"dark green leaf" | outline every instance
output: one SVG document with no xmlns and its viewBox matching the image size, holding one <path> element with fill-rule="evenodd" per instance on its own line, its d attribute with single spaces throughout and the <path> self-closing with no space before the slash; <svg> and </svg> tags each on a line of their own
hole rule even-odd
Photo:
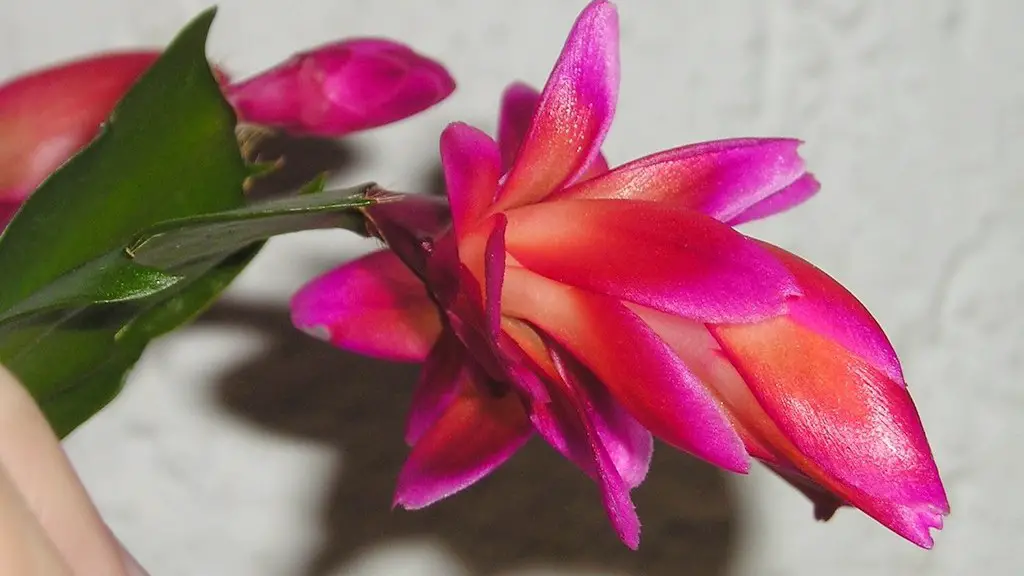
<svg viewBox="0 0 1024 576">
<path fill-rule="evenodd" d="M 241 183 L 249 174 L 234 137 L 235 114 L 221 95 L 205 56 L 205 40 L 216 11 L 211 9 L 195 19 L 171 44 L 160 59 L 146 72 L 117 107 L 97 139 L 43 183 L 0 237 L 0 311 L 7 310 L 58 277 L 83 264 L 127 245 L 141 230 L 166 220 L 241 207 L 245 203 Z"/>
<path fill-rule="evenodd" d="M 43 408 L 55 429 L 66 434 L 111 399 L 149 339 L 189 319 L 206 307 L 240 270 L 256 247 L 241 253 L 243 260 L 227 260 L 229 252 L 190 266 L 178 283 L 119 256 L 143 231 L 163 221 L 243 207 L 242 182 L 250 175 L 237 147 L 234 112 L 221 95 L 203 50 L 215 10 L 209 10 L 191 22 L 122 100 L 99 136 L 41 185 L 0 238 L 0 314 L 20 316 L 0 329 L 0 362 L 16 373 Z M 28 308 L 37 312 L 26 317 L 17 312 Z M 91 306 L 75 306 L 88 300 Z"/>
<path fill-rule="evenodd" d="M 94 304 L 106 304 L 149 297 L 177 283 L 183 278 L 140 265 L 130 259 L 126 251 L 120 249 L 63 275 L 0 315 L 0 326 L 23 317 L 66 308 L 84 307 Z"/>
<path fill-rule="evenodd" d="M 22 379 L 60 435 L 66 435 L 109 402 L 120 390 L 129 371 L 151 340 L 189 321 L 211 304 L 256 254 L 267 237 L 314 228 L 339 227 L 365 232 L 360 210 L 376 202 L 380 191 L 372 183 L 348 190 L 324 192 L 325 175 L 313 181 L 292 197 L 246 207 L 243 192 L 247 182 L 272 168 L 245 164 L 238 147 L 234 113 L 220 92 L 206 59 L 204 45 L 215 12 L 211 9 L 193 21 L 123 99 L 98 137 L 52 176 L 33 194 L 0 239 L 0 361 Z"/>
<path fill-rule="evenodd" d="M 179 291 L 138 315 L 115 335 L 117 343 L 110 356 L 98 363 L 71 386 L 43 397 L 41 406 L 58 435 L 62 438 L 105 406 L 118 394 L 131 367 L 139 358 L 150 340 L 166 333 L 193 319 L 206 309 L 244 268 L 258 252 L 262 245 L 255 245 L 232 256 L 196 280 L 170 289 Z"/>
<path fill-rule="evenodd" d="M 127 249 L 136 262 L 144 266 L 174 272 L 184 265 L 236 250 L 251 243 L 277 235 L 304 230 L 331 228 L 362 229 L 363 219 L 356 210 L 375 203 L 366 195 L 377 188 L 373 183 L 350 189 L 304 194 L 261 203 L 234 210 L 200 215 L 161 223 L 144 233 Z"/>
</svg>

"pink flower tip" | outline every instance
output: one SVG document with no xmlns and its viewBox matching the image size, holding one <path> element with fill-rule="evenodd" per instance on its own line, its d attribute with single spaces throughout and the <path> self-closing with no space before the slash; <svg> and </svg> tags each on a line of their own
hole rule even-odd
<svg viewBox="0 0 1024 576">
<path fill-rule="evenodd" d="M 336 137 L 398 121 L 427 109 L 448 97 L 455 89 L 455 81 L 441 64 L 414 51 L 405 45 L 384 39 L 360 38 L 328 44 L 296 55 L 278 66 L 227 88 L 226 95 L 244 120 L 252 123 L 278 127 L 299 134 Z"/>
<path fill-rule="evenodd" d="M 944 518 L 949 515 L 950 509 L 943 499 L 943 504 L 923 504 L 907 509 L 908 520 L 907 524 L 910 528 L 901 534 L 908 540 L 924 549 L 932 549 L 934 545 L 932 530 L 941 531 L 944 526 Z"/>
</svg>

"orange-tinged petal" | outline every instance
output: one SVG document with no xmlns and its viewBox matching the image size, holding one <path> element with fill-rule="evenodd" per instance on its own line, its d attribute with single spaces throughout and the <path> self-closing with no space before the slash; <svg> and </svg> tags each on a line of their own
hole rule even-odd
<svg viewBox="0 0 1024 576">
<path fill-rule="evenodd" d="M 643 425 L 667 443 L 730 470 L 744 472 L 749 468 L 748 458 L 741 442 L 714 398 L 668 346 L 637 316 L 617 300 L 554 282 L 520 268 L 511 267 L 507 270 L 503 295 L 503 313 L 529 321 L 563 346 L 595 375 L 621 404 Z"/>
<path fill-rule="evenodd" d="M 791 300 L 788 306 L 789 316 L 796 322 L 840 344 L 851 352 L 859 356 L 901 386 L 906 386 L 897 355 L 881 327 L 861 302 L 840 284 L 824 272 L 798 256 L 778 247 L 765 242 L 757 241 L 780 261 L 794 277 L 802 296 Z"/>
<path fill-rule="evenodd" d="M 831 340 L 783 317 L 755 324 L 714 326 L 710 329 L 766 413 L 796 449 L 820 470 L 809 470 L 799 462 L 794 464 L 812 479 L 841 496 L 894 531 L 924 548 L 933 545 L 929 529 L 941 527 L 941 517 L 950 510 L 920 419 L 907 390 L 865 361 Z"/>
<path fill-rule="evenodd" d="M 517 82 L 508 86 L 502 96 L 497 139 L 501 150 L 503 172 L 507 172 L 512 166 L 519 150 L 530 128 L 531 121 L 536 111 L 541 95 L 532 87 L 524 83 Z M 603 154 L 598 153 L 574 181 L 584 181 L 605 173 L 609 170 L 609 165 Z"/>
<path fill-rule="evenodd" d="M 543 91 L 532 121 L 499 196 L 497 211 L 538 201 L 582 173 L 599 153 L 602 141 L 613 120 L 619 82 L 618 17 L 614 5 L 607 1 L 599 0 L 589 4 L 579 16 Z"/>
<path fill-rule="evenodd" d="M 525 267 L 554 280 L 689 318 L 712 322 L 755 321 L 783 312 L 788 297 L 798 293 L 790 274 L 772 255 L 730 227 L 698 212 L 654 202 L 622 200 L 560 200 L 523 207 L 507 212 L 507 252 Z"/>
</svg>

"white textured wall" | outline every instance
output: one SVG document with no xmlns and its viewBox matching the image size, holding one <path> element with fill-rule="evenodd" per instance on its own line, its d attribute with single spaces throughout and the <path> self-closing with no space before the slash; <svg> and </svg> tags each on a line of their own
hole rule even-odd
<svg viewBox="0 0 1024 576">
<path fill-rule="evenodd" d="M 727 477 L 663 448 L 637 501 L 646 526 L 641 551 L 633 555 L 616 543 L 588 481 L 539 445 L 532 447 L 482 485 L 427 512 L 389 511 L 391 485 L 404 453 L 399 429 L 414 371 L 346 356 L 291 331 L 286 318 L 285 299 L 303 280 L 372 246 L 338 231 L 276 239 L 206 320 L 151 347 L 121 399 L 68 440 L 67 447 L 110 524 L 155 576 L 634 574 L 836 575 L 873 574 L 947 576 L 1020 574 L 1024 521 L 1022 449 L 1024 309 L 1024 168 L 1024 49 L 1020 40 L 1024 3 L 1013 0 L 720 0 L 620 0 L 624 69 L 619 114 L 605 150 L 617 162 L 686 142 L 737 135 L 793 135 L 806 139 L 805 155 L 824 184 L 823 194 L 795 212 L 751 227 L 751 232 L 803 254 L 847 284 L 879 318 L 895 341 L 943 474 L 954 511 L 932 552 L 921 551 L 850 509 L 827 524 L 814 523 L 808 503 L 782 483 L 759 470 L 747 478 Z M 445 61 L 461 83 L 455 97 L 426 115 L 349 140 L 339 182 L 373 179 L 394 188 L 419 191 L 436 185 L 436 137 L 445 123 L 459 118 L 493 131 L 498 93 L 513 78 L 542 83 L 583 0 L 306 0 L 302 2 L 223 0 L 212 38 L 210 52 L 238 74 L 252 72 L 310 44 L 355 34 L 389 34 Z M 165 43 L 207 0 L 33 0 L 0 6 L 0 76 L 98 49 Z"/>
</svg>

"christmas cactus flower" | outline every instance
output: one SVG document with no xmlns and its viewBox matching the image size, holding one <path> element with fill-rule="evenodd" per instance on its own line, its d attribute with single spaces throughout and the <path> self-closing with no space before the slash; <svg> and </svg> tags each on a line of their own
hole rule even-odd
<svg viewBox="0 0 1024 576">
<path fill-rule="evenodd" d="M 232 103 L 242 122 L 280 129 L 295 134 L 336 137 L 394 122 L 425 110 L 449 96 L 456 84 L 443 66 L 401 44 L 383 39 L 348 39 L 298 54 L 284 63 L 238 83 L 231 83 L 226 73 L 217 70 L 226 97 Z M 0 231 L 4 228 L 26 197 L 51 173 L 93 139 L 119 100 L 160 55 L 159 51 L 143 50 L 97 55 L 34 72 L 0 86 Z"/>
<path fill-rule="evenodd" d="M 827 274 L 786 250 L 747 237 L 731 226 L 776 213 L 804 200 L 819 188 L 797 153 L 797 140 L 742 139 L 683 146 L 610 169 L 598 150 L 613 118 L 619 80 L 617 12 L 611 2 L 596 0 L 581 13 L 541 94 L 515 84 L 505 94 L 498 140 L 458 122 L 445 129 L 440 142 L 449 206 L 416 195 L 366 209 L 369 228 L 391 248 L 371 254 L 317 278 L 295 295 L 292 305 L 294 324 L 343 348 L 384 359 L 424 363 L 406 430 L 411 453 L 398 481 L 395 504 L 418 509 L 458 492 L 495 469 L 536 433 L 599 483 L 608 515 L 620 538 L 630 547 L 638 546 L 640 524 L 629 494 L 646 477 L 653 447 L 652 434 L 672 446 L 733 472 L 747 472 L 752 457 L 766 464 L 815 500 L 817 516 L 827 518 L 841 505 L 855 506 L 920 547 L 932 547 L 931 528 L 940 528 L 949 507 L 926 437 L 893 349 L 881 328 L 860 302 Z"/>
</svg>

